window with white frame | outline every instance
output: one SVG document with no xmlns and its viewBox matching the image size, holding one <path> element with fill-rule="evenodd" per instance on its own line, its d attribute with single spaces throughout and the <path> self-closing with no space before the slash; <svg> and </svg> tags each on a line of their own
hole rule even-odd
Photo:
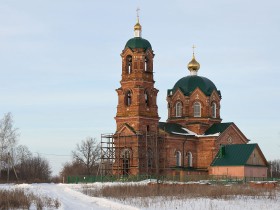
<svg viewBox="0 0 280 210">
<path fill-rule="evenodd" d="M 195 102 L 194 105 L 194 117 L 201 117 L 201 104 L 199 102 Z"/>
<path fill-rule="evenodd" d="M 181 166 L 181 152 L 180 151 L 176 151 L 176 166 Z"/>
<path fill-rule="evenodd" d="M 193 167 L 192 157 L 192 153 L 190 152 L 187 153 L 188 161 L 188 167 Z"/>
<path fill-rule="evenodd" d="M 212 105 L 212 118 L 216 118 L 216 107 L 217 107 L 215 102 L 213 102 Z"/>
<path fill-rule="evenodd" d="M 182 103 L 181 102 L 177 102 L 175 106 L 175 113 L 176 117 L 181 117 L 182 115 Z"/>
</svg>

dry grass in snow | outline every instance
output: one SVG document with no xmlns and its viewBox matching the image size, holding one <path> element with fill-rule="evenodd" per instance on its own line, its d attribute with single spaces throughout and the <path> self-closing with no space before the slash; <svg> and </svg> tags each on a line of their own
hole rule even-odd
<svg viewBox="0 0 280 210">
<path fill-rule="evenodd" d="M 42 207 L 53 208 L 51 209 L 57 208 L 55 209 L 59 208 L 60 204 L 60 203 L 57 199 L 53 199 L 48 197 L 37 196 L 32 193 L 28 193 L 23 190 L 25 189 L 17 189 L 9 190 L 1 189 L 0 192 L 0 208 L 1 210 L 18 209 L 30 209 L 32 205 L 37 209 L 39 210 L 44 208 Z"/>
<path fill-rule="evenodd" d="M 270 209 L 280 209 L 279 193 L 279 189 L 266 189 L 262 188 L 258 189 L 252 188 L 245 184 L 227 185 L 188 184 L 136 184 L 133 183 L 129 184 L 123 184 L 103 185 L 98 187 L 89 185 L 83 185 L 83 193 L 96 197 L 104 197 L 110 199 L 129 205 L 135 206 L 142 209 L 226 209 L 260 209 L 260 207 Z"/>
</svg>

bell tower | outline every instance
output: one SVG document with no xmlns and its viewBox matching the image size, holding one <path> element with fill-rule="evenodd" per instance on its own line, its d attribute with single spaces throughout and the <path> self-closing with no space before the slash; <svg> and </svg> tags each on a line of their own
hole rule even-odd
<svg viewBox="0 0 280 210">
<path fill-rule="evenodd" d="M 115 118 L 117 126 L 117 132 L 122 132 L 123 126 L 126 126 L 136 133 L 139 134 L 144 134 L 147 132 L 157 132 L 159 119 L 158 114 L 158 109 L 156 100 L 158 91 L 154 86 L 153 69 L 153 60 L 154 56 L 152 47 L 148 40 L 142 38 L 142 27 L 139 22 L 139 17 L 137 14 L 137 22 L 134 27 L 134 37 L 127 42 L 124 49 L 121 54 L 122 62 L 122 69 L 121 82 L 120 80 L 121 87 L 116 90 L 118 94 L 118 100 L 117 113 Z"/>
<path fill-rule="evenodd" d="M 155 156 L 157 153 L 156 149 L 159 118 L 158 114 L 157 99 L 158 90 L 154 87 L 153 68 L 153 62 L 154 54 L 151 45 L 148 40 L 142 38 L 142 27 L 139 21 L 139 17 L 137 14 L 137 21 L 134 27 L 134 37 L 128 40 L 121 54 L 122 64 L 121 87 L 117 89 L 118 99 L 117 111 L 115 119 L 116 121 L 116 132 L 114 135 L 115 159 L 113 167 L 114 174 L 123 175 L 147 174 L 155 171 L 155 164 L 156 160 Z"/>
</svg>

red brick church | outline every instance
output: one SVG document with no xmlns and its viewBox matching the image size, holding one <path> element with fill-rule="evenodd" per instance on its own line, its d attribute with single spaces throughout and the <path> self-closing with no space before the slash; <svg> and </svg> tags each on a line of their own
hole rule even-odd
<svg viewBox="0 0 280 210">
<path fill-rule="evenodd" d="M 198 174 L 209 174 L 234 176 L 267 177 L 267 161 L 257 144 L 248 144 L 249 140 L 233 122 L 223 123 L 220 115 L 221 99 L 221 92 L 211 80 L 198 74 L 201 65 L 196 61 L 194 53 L 191 60 L 188 64 L 189 75 L 179 79 L 172 88 L 167 90 L 167 96 L 168 118 L 166 122 L 161 122 L 158 114 L 157 97 L 158 91 L 155 87 L 153 68 L 154 53 L 150 42 L 141 36 L 142 28 L 138 19 L 134 29 L 134 37 L 128 40 L 121 54 L 122 66 L 120 86 L 117 90 L 118 98 L 117 113 L 115 118 L 116 122 L 116 131 L 113 136 L 114 160 L 112 166 L 113 174 L 126 175 L 151 174 L 175 174 L 179 175 Z"/>
</svg>

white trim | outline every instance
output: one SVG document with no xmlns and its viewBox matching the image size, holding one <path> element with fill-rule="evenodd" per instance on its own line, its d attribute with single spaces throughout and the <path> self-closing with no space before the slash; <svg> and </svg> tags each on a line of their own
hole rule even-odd
<svg viewBox="0 0 280 210">
<path fill-rule="evenodd" d="M 174 132 L 170 132 L 173 134 L 185 136 L 189 136 L 202 137 L 215 137 L 220 136 L 220 133 L 218 133 L 207 135 L 199 135 L 195 133 L 190 131 L 190 133 L 184 133 Z M 183 127 L 182 129 L 184 129 Z"/>
<path fill-rule="evenodd" d="M 197 136 L 197 133 L 194 132 L 186 128 L 181 127 L 183 128 L 182 129 L 186 131 L 190 134 Z"/>
<path fill-rule="evenodd" d="M 196 75 L 197 75 L 197 71 L 191 70 L 190 71 L 190 75 L 193 75 L 191 76 Z"/>
<path fill-rule="evenodd" d="M 135 30 L 134 33 L 134 37 L 141 37 L 141 30 Z"/>
</svg>

